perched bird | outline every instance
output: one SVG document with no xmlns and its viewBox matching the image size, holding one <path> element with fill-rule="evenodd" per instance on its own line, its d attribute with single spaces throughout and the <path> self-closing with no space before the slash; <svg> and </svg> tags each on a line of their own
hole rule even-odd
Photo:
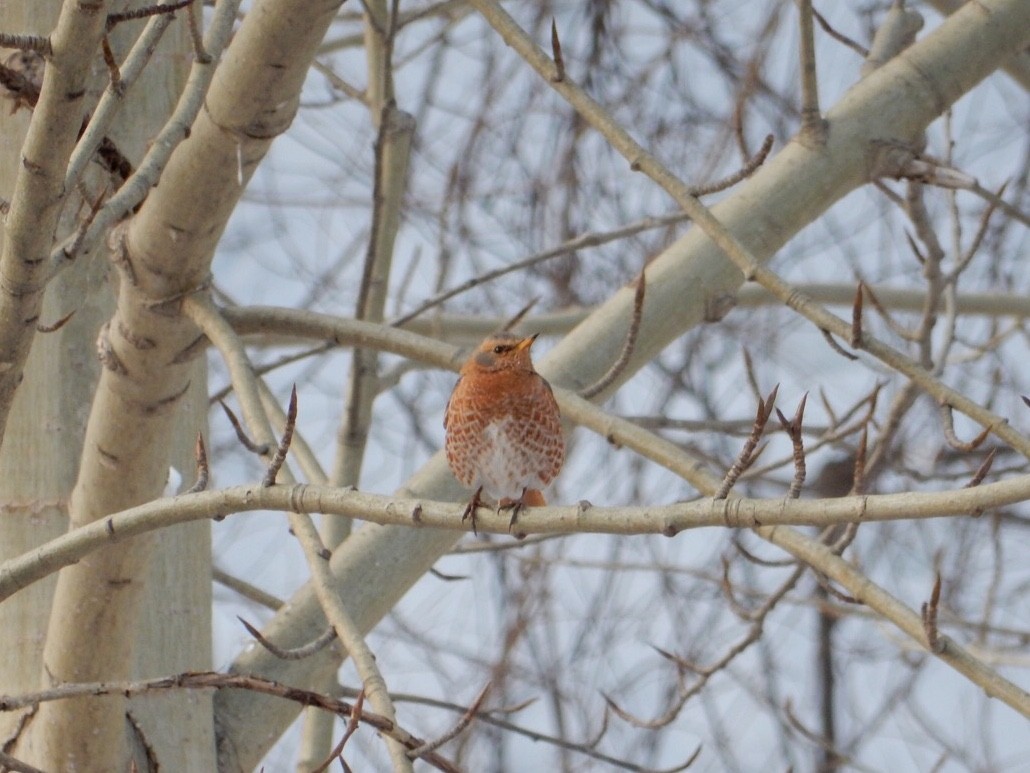
<svg viewBox="0 0 1030 773">
<path fill-rule="evenodd" d="M 504 332 L 489 336 L 464 364 L 445 411 L 446 453 L 450 467 L 458 481 L 475 492 L 461 519 L 471 518 L 474 532 L 476 508 L 485 502 L 480 497 L 485 493 L 501 509 L 513 509 L 509 529 L 524 507 L 546 504 L 541 492 L 556 476 L 564 463 L 565 449 L 558 405 L 546 380 L 534 370 L 529 351 L 537 336 L 523 338 Z"/>
</svg>

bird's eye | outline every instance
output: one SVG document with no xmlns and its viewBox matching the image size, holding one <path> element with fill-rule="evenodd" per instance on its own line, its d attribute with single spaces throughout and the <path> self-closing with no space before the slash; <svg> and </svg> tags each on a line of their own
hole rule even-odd
<svg viewBox="0 0 1030 773">
<path fill-rule="evenodd" d="M 496 345 L 493 350 L 495 354 L 500 354 L 504 353 L 507 349 L 507 347 L 503 345 Z"/>
</svg>

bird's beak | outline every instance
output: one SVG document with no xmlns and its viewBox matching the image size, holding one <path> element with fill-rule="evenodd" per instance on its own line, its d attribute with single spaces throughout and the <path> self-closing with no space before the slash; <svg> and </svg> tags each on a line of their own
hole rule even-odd
<svg viewBox="0 0 1030 773">
<path fill-rule="evenodd" d="M 538 333 L 524 339 L 517 344 L 515 348 L 516 351 L 522 351 L 530 348 L 539 335 Z"/>
</svg>

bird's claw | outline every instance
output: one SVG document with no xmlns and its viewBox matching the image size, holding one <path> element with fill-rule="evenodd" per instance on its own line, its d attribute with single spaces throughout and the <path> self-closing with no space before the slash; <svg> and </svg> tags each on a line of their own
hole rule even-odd
<svg viewBox="0 0 1030 773">
<path fill-rule="evenodd" d="M 471 526 L 474 535 L 478 536 L 476 517 L 476 511 L 483 503 L 481 499 L 482 486 L 474 492 L 463 513 L 462 518 L 462 524 L 469 518 L 471 521 Z"/>
<path fill-rule="evenodd" d="M 510 535 L 514 527 L 517 522 L 519 514 L 528 506 L 525 501 L 526 493 L 526 489 L 524 489 L 521 498 L 512 500 L 504 499 L 498 506 L 498 513 L 502 510 L 512 510 L 508 531 Z"/>
</svg>

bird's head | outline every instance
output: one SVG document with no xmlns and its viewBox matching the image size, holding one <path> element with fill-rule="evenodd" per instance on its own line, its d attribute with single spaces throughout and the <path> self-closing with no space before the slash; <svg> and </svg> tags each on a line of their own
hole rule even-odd
<svg viewBox="0 0 1030 773">
<path fill-rule="evenodd" d="M 467 366 L 481 372 L 496 372 L 504 370 L 533 370 L 530 349 L 538 334 L 527 337 L 522 337 L 506 332 L 492 334 L 483 342 L 469 360 Z"/>
</svg>

